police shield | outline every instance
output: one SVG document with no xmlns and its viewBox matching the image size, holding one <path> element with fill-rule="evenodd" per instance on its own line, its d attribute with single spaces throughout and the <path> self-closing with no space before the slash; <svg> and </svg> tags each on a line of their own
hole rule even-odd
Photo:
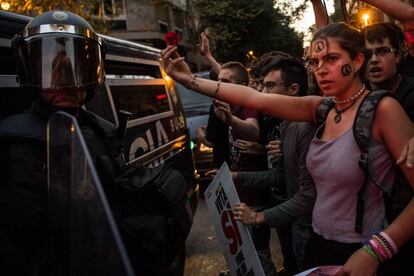
<svg viewBox="0 0 414 276">
<path fill-rule="evenodd" d="M 62 112 L 57 112 L 50 118 L 47 130 L 48 158 L 49 218 L 50 224 L 48 250 L 48 256 L 50 275 L 134 275 L 106 196 L 98 177 L 76 119 L 72 116 Z"/>
</svg>

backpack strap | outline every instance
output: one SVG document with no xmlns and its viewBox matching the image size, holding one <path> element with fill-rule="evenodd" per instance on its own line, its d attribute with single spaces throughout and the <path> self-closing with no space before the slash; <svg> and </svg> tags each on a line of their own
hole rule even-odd
<svg viewBox="0 0 414 276">
<path fill-rule="evenodd" d="M 332 97 L 324 97 L 321 102 L 317 108 L 316 113 L 315 120 L 318 127 L 322 125 L 326 120 L 329 112 L 334 106 L 335 104 L 333 101 Z"/>
<path fill-rule="evenodd" d="M 387 90 L 377 90 L 375 91 L 371 91 L 363 100 L 358 109 L 353 126 L 353 134 L 360 151 L 359 167 L 364 171 L 365 175 L 364 183 L 359 190 L 357 196 L 356 222 L 355 223 L 355 232 L 361 234 L 362 232 L 363 219 L 365 203 L 364 198 L 364 194 L 367 188 L 369 179 L 373 179 L 369 171 L 368 160 L 369 162 L 369 149 L 373 124 L 375 118 L 377 103 L 385 96 L 389 95 Z"/>
</svg>

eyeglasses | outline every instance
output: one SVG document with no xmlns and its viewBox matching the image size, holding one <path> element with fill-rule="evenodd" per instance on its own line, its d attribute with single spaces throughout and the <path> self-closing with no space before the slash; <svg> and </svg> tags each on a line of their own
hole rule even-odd
<svg viewBox="0 0 414 276">
<path fill-rule="evenodd" d="M 390 48 L 385 46 L 384 47 L 380 47 L 373 49 L 375 50 L 370 49 L 366 49 L 364 52 L 366 59 L 370 60 L 369 59 L 373 56 L 374 53 L 377 57 L 383 57 L 390 53 L 398 51 L 394 48 Z"/>
<path fill-rule="evenodd" d="M 265 85 L 266 89 L 270 90 L 277 86 L 278 85 L 283 85 L 287 86 L 291 85 L 288 83 L 280 82 L 278 83 L 274 81 L 266 81 L 268 82 L 264 82 L 264 87 Z"/>
</svg>

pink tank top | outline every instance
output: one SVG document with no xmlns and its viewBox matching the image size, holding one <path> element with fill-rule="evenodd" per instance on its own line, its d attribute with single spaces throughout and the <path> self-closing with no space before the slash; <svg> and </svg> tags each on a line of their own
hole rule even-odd
<svg viewBox="0 0 414 276">
<path fill-rule="evenodd" d="M 365 242 L 375 233 L 381 231 L 386 225 L 383 191 L 370 181 L 365 194 L 365 208 L 362 234 L 356 233 L 354 229 L 355 225 L 357 198 L 357 194 L 365 179 L 365 174 L 358 164 L 360 150 L 354 138 L 352 128 L 339 137 L 328 141 L 320 140 L 316 134 L 310 146 L 307 158 L 307 167 L 314 180 L 317 192 L 317 197 L 313 211 L 312 222 L 314 231 L 326 239 L 347 243 Z M 374 157 L 369 162 L 372 172 L 388 185 L 393 185 L 395 172 L 395 162 L 385 144 L 374 141 L 370 155 Z"/>
</svg>

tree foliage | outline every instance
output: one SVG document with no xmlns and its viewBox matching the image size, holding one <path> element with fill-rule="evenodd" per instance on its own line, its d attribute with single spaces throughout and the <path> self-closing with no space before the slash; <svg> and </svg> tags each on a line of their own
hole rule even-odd
<svg viewBox="0 0 414 276">
<path fill-rule="evenodd" d="M 202 29 L 207 28 L 210 38 L 215 42 L 215 56 L 221 61 L 238 60 L 244 62 L 247 60 L 246 54 L 252 49 L 257 57 L 264 53 L 275 50 L 283 51 L 291 54 L 295 56 L 301 56 L 303 49 L 303 35 L 296 32 L 291 26 L 294 18 L 298 18 L 303 11 L 305 5 L 301 5 L 297 8 L 293 8 L 290 1 L 279 1 L 276 6 L 272 0 L 220 0 L 216 1 L 204 0 L 195 0 L 200 18 Z"/>
<path fill-rule="evenodd" d="M 35 16 L 48 11 L 57 9 L 64 10 L 72 12 L 81 16 L 89 22 L 94 27 L 96 31 L 105 33 L 109 27 L 104 20 L 102 16 L 102 0 L 84 0 L 80 1 L 76 0 L 13 0 L 10 7 L 9 11 L 25 15 L 31 16 Z"/>
</svg>

